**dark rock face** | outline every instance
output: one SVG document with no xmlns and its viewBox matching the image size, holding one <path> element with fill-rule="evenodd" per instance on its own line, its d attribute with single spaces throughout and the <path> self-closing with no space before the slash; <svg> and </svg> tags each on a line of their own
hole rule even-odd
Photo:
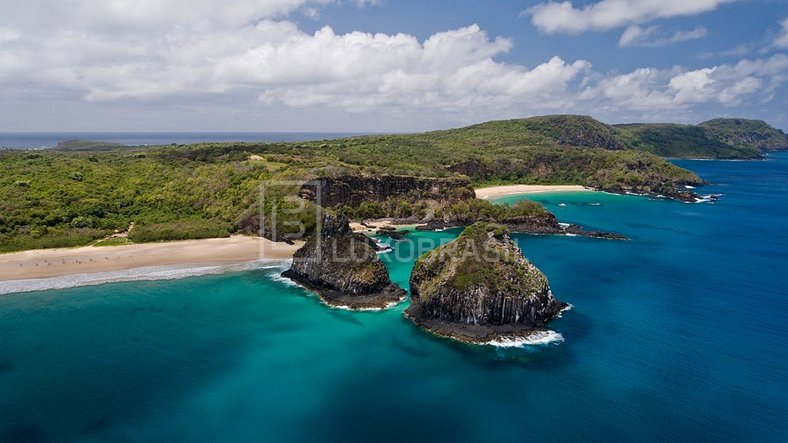
<svg viewBox="0 0 788 443">
<path fill-rule="evenodd" d="M 484 223 L 477 223 L 467 228 L 454 242 L 438 248 L 423 256 L 417 261 L 410 280 L 412 303 L 406 312 L 415 323 L 434 333 L 467 342 L 480 343 L 504 337 L 526 337 L 535 330 L 540 330 L 567 305 L 554 298 L 545 275 L 524 257 L 504 226 Z"/>
<path fill-rule="evenodd" d="M 450 165 L 447 169 L 448 171 L 461 174 L 478 179 L 486 179 L 490 177 L 492 172 L 490 166 L 479 160 L 473 159 Z"/>
<path fill-rule="evenodd" d="M 532 234 L 563 234 L 564 231 L 557 219 L 551 212 L 543 216 L 531 216 L 521 217 L 505 220 L 504 223 L 511 231 L 516 232 Z"/>
<path fill-rule="evenodd" d="M 377 255 L 377 248 L 373 240 L 361 234 L 353 233 L 346 218 L 326 215 L 323 220 L 322 227 L 294 254 L 293 265 L 283 275 L 317 292 L 328 305 L 348 307 L 352 309 L 384 308 L 403 299 L 405 294 L 403 290 L 391 282 L 386 268 Z"/>
<path fill-rule="evenodd" d="M 588 231 L 584 230 L 580 225 L 572 224 L 563 229 L 566 234 L 568 234 L 596 238 L 614 240 L 628 240 L 629 238 L 621 234 L 601 231 Z"/>
<path fill-rule="evenodd" d="M 379 236 L 388 237 L 394 240 L 402 240 L 406 238 L 410 231 L 406 230 L 386 229 L 380 229 L 375 232 Z"/>
<path fill-rule="evenodd" d="M 427 200 L 446 202 L 476 198 L 469 179 L 460 177 L 444 178 L 427 178 L 408 176 L 398 176 L 386 175 L 377 177 L 373 176 L 346 175 L 337 177 L 323 178 L 310 181 L 303 185 L 300 192 L 300 196 L 307 200 L 313 201 L 324 207 L 334 207 L 339 205 L 358 206 L 364 202 L 382 202 L 394 198 L 403 198 L 410 201 Z"/>
</svg>

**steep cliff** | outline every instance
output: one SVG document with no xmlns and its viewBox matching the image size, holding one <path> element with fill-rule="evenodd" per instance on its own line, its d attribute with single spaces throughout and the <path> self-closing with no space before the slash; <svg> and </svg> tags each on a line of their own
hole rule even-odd
<svg viewBox="0 0 788 443">
<path fill-rule="evenodd" d="M 416 324 L 436 334 L 467 342 L 482 343 L 502 338 L 521 338 L 541 329 L 567 305 L 554 298 L 545 275 L 526 259 L 504 226 L 480 222 L 468 227 L 454 242 L 431 251 L 417 260 L 410 281 L 412 303 L 406 313 Z"/>
<path fill-rule="evenodd" d="M 469 179 L 463 177 L 441 178 L 426 178 L 422 177 L 385 175 L 381 176 L 345 175 L 341 176 L 321 178 L 307 182 L 301 188 L 300 196 L 307 200 L 313 201 L 324 207 L 335 207 L 341 205 L 355 207 L 367 202 L 383 202 L 393 199 L 401 199 L 411 202 L 425 200 L 430 200 L 438 202 L 446 202 L 470 199 L 474 198 L 475 194 Z"/>
<path fill-rule="evenodd" d="M 317 292 L 326 303 L 333 306 L 355 309 L 384 308 L 403 299 L 406 292 L 390 281 L 387 269 L 378 256 L 374 241 L 363 235 L 352 233 L 346 218 L 326 215 L 314 235 L 294 255 L 292 267 L 281 274 Z"/>
</svg>

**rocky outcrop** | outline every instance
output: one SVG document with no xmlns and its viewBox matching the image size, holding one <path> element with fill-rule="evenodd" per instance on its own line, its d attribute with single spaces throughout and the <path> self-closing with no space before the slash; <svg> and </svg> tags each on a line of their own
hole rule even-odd
<svg viewBox="0 0 788 443">
<path fill-rule="evenodd" d="M 386 268 L 377 255 L 377 248 L 373 240 L 361 234 L 353 233 L 346 218 L 326 215 L 317 231 L 294 255 L 292 267 L 281 274 L 317 292 L 326 303 L 332 306 L 359 309 L 385 308 L 402 300 L 406 292 L 391 282 Z"/>
<path fill-rule="evenodd" d="M 555 298 L 543 273 L 524 257 L 504 226 L 484 223 L 477 223 L 465 229 L 454 242 L 435 249 L 417 260 L 410 281 L 412 303 L 405 313 L 417 324 L 435 334 L 473 343 L 484 343 L 504 338 L 525 338 L 537 331 L 542 331 L 548 321 L 556 316 L 566 305 Z"/>
<path fill-rule="evenodd" d="M 613 240 L 629 240 L 627 236 L 617 233 L 602 231 L 589 231 L 576 224 L 561 224 L 553 213 L 545 211 L 544 214 L 515 217 L 503 219 L 489 219 L 480 221 L 503 225 L 511 232 L 535 235 L 570 235 L 604 239 Z M 474 222 L 465 220 L 434 220 L 428 223 L 416 226 L 415 229 L 419 231 L 427 231 L 442 230 L 467 225 Z"/>
<path fill-rule="evenodd" d="M 306 200 L 313 201 L 324 207 L 335 207 L 341 205 L 356 207 L 365 202 L 384 202 L 391 199 L 402 199 L 406 201 L 415 201 L 430 200 L 438 202 L 448 202 L 471 199 L 475 198 L 475 193 L 468 178 L 463 177 L 441 178 L 425 178 L 421 177 L 385 175 L 381 176 L 345 175 L 341 176 L 321 178 L 307 182 L 302 187 L 299 195 Z"/>
</svg>

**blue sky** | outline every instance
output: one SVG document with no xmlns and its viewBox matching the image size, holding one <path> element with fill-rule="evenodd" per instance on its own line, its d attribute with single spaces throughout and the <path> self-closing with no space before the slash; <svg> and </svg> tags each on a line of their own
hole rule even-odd
<svg viewBox="0 0 788 443">
<path fill-rule="evenodd" d="M 0 121 L 1 131 L 334 131 L 377 132 L 414 131 L 453 127 L 487 120 L 555 113 L 587 113 L 607 122 L 668 121 L 695 123 L 721 115 L 760 118 L 788 130 L 788 2 L 773 0 L 638 0 L 552 1 L 270 0 L 113 0 L 98 3 L 91 0 L 0 0 L 0 99 L 4 104 Z"/>
</svg>

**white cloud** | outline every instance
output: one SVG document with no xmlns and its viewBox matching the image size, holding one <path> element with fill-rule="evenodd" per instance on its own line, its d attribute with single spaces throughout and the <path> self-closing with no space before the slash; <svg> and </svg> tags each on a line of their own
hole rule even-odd
<svg viewBox="0 0 788 443">
<path fill-rule="evenodd" d="M 657 19 L 681 16 L 690 16 L 714 10 L 720 5 L 734 0 L 604 0 L 576 9 L 570 1 L 541 3 L 526 10 L 524 14 L 531 16 L 532 22 L 541 32 L 552 33 L 570 33 L 575 34 L 595 30 L 609 30 L 635 24 L 640 24 Z"/>
<path fill-rule="evenodd" d="M 788 48 L 788 18 L 785 18 L 781 23 L 781 29 L 780 33 L 773 43 L 778 48 L 784 49 Z"/>
<path fill-rule="evenodd" d="M 632 25 L 626 29 L 619 39 L 619 47 L 626 47 L 638 46 L 647 47 L 658 47 L 665 46 L 681 42 L 703 38 L 708 35 L 708 31 L 704 26 L 699 26 L 691 30 L 677 31 L 671 34 L 660 34 L 660 26 L 652 26 L 644 28 L 637 25 Z"/>
<path fill-rule="evenodd" d="M 586 97 L 593 100 L 608 101 L 618 106 L 633 110 L 659 110 L 686 109 L 698 104 L 719 104 L 731 106 L 739 105 L 748 100 L 769 101 L 776 89 L 788 80 L 788 56 L 779 54 L 767 59 L 745 60 L 733 65 L 721 65 L 693 70 L 685 70 L 678 68 L 667 70 L 660 70 L 649 68 L 638 69 L 630 73 L 612 76 L 604 78 L 586 92 Z"/>
<path fill-rule="evenodd" d="M 282 14 L 308 11 L 330 1 L 286 0 L 264 1 L 226 0 L 221 9 L 209 1 L 164 0 L 138 3 L 143 9 L 133 8 L 134 2 L 67 0 L 52 4 L 48 14 L 42 14 L 43 0 L 20 3 L 0 0 L 4 13 L 0 18 L 0 100 L 6 103 L 3 127 L 19 131 L 13 124 L 26 120 L 7 109 L 27 109 L 30 115 L 46 115 L 54 119 L 119 119 L 123 109 L 145 109 L 137 115 L 157 115 L 160 120 L 190 119 L 192 115 L 217 115 L 245 122 L 245 129 L 254 129 L 259 115 L 297 131 L 339 119 L 369 131 L 374 117 L 378 130 L 407 129 L 555 112 L 589 113 L 613 119 L 641 112 L 653 118 L 664 114 L 670 119 L 697 106 L 727 106 L 768 101 L 788 78 L 788 56 L 779 54 L 767 59 L 745 60 L 735 64 L 693 68 L 640 68 L 628 73 L 596 72 L 588 61 L 553 57 L 531 66 L 500 61 L 515 46 L 511 39 L 490 36 L 477 25 L 439 32 L 423 40 L 409 34 L 336 33 L 330 26 L 306 33 Z M 622 34 L 623 45 L 652 44 L 660 39 L 678 41 L 698 32 L 663 34 L 661 28 L 633 26 Z M 216 120 L 219 130 L 230 120 Z M 141 116 L 140 128 L 151 129 Z M 129 20 L 115 26 L 125 14 Z"/>
<path fill-rule="evenodd" d="M 83 101 L 98 102 L 125 100 L 158 100 L 170 97 L 238 94 L 254 98 L 263 105 L 296 107 L 329 106 L 357 112 L 379 107 L 428 107 L 444 109 L 480 106 L 491 108 L 514 102 L 551 107 L 540 102 L 567 89 L 591 65 L 584 61 L 567 62 L 556 57 L 530 69 L 522 65 L 506 64 L 494 59 L 513 48 L 511 39 L 490 37 L 476 25 L 434 34 L 422 42 L 412 35 L 353 32 L 338 35 L 328 26 L 310 34 L 285 19 L 260 18 L 316 3 L 292 0 L 261 2 L 233 0 L 214 11 L 213 2 L 196 2 L 187 14 L 170 14 L 170 8 L 146 5 L 150 21 L 143 19 L 143 12 L 123 2 L 110 2 L 93 12 L 94 16 L 139 14 L 138 23 L 149 27 L 142 31 L 129 27 L 107 30 L 104 21 L 82 15 L 87 0 L 73 1 L 71 13 L 61 11 L 60 24 L 84 20 L 79 32 L 36 24 L 20 30 L 20 40 L 3 52 L 5 62 L 0 68 L 0 82 L 37 82 L 43 88 L 61 88 L 82 94 Z M 184 0 L 168 0 L 172 8 L 185 7 Z"/>
</svg>

